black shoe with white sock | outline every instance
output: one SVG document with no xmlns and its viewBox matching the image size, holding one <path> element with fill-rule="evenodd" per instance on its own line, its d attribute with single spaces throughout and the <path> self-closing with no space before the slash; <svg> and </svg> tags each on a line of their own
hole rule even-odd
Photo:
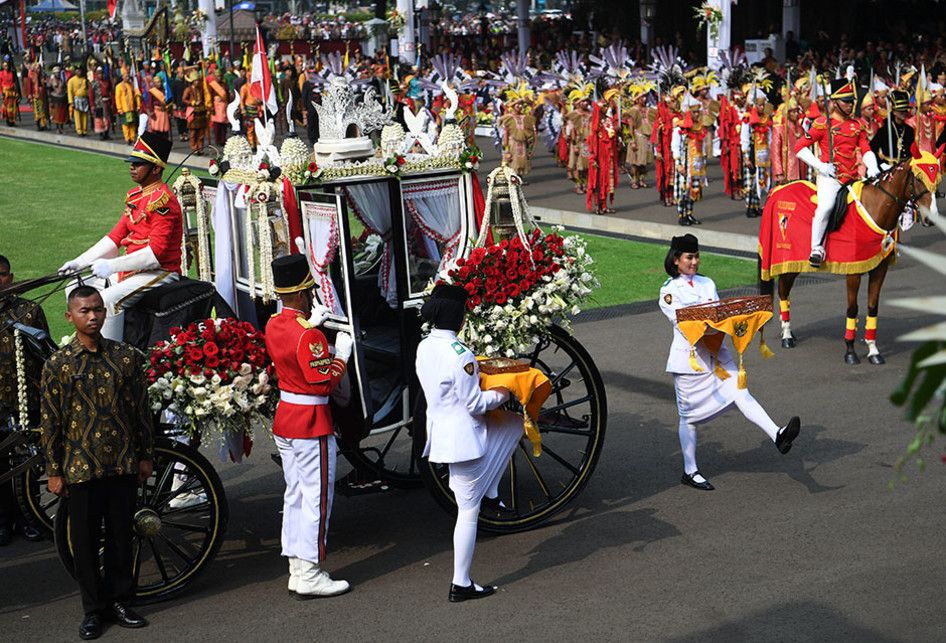
<svg viewBox="0 0 946 643">
<path fill-rule="evenodd" d="M 716 489 L 698 470 L 689 475 L 685 471 L 681 479 L 681 483 L 699 490 L 709 491 Z M 696 480 L 697 477 L 702 478 L 701 482 Z"/>
<path fill-rule="evenodd" d="M 471 579 L 470 585 L 465 587 L 451 584 L 449 595 L 449 602 L 460 602 L 482 598 L 489 596 L 495 593 L 497 589 L 495 586 L 478 587 Z"/>
<path fill-rule="evenodd" d="M 800 433 L 800 418 L 796 416 L 791 418 L 787 424 L 778 431 L 775 441 L 775 445 L 781 454 L 787 454 L 790 450 L 794 441 Z"/>
</svg>

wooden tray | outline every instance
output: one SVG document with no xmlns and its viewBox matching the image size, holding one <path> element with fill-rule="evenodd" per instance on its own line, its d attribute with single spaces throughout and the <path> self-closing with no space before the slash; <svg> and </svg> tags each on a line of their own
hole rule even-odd
<svg viewBox="0 0 946 643">
<path fill-rule="evenodd" d="M 739 297 L 725 298 L 715 302 L 684 307 L 676 310 L 677 321 L 711 321 L 716 322 L 729 317 L 763 311 L 772 312 L 772 298 L 768 296 L 753 296 L 749 297 Z"/>
<path fill-rule="evenodd" d="M 530 369 L 528 363 L 522 361 L 499 357 L 497 358 L 490 358 L 479 361 L 479 368 L 481 373 L 489 375 L 493 375 L 505 373 L 511 373 L 526 372 Z"/>
</svg>

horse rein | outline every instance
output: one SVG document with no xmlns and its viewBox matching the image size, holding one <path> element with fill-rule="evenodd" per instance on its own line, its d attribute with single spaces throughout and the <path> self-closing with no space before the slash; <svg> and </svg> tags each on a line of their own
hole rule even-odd
<svg viewBox="0 0 946 643">
<path fill-rule="evenodd" d="M 916 187 L 917 177 L 909 170 L 909 176 L 910 182 L 909 187 L 910 195 L 905 197 L 897 197 L 883 187 L 882 188 L 881 182 L 890 176 L 905 163 L 909 161 L 905 161 L 887 170 L 873 179 L 869 184 L 876 188 L 886 197 L 895 203 L 898 212 L 902 212 L 907 203 L 915 206 L 917 201 L 930 191 L 924 187 L 921 192 L 917 192 Z"/>
</svg>

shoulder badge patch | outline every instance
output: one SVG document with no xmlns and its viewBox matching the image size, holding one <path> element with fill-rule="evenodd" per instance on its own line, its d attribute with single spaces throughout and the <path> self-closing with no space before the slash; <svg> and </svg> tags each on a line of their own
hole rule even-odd
<svg viewBox="0 0 946 643">
<path fill-rule="evenodd" d="M 474 373 L 474 364 L 471 362 L 464 365 L 464 370 L 467 374 L 472 376 Z"/>
<path fill-rule="evenodd" d="M 466 352 L 466 348 L 463 344 L 458 341 L 454 341 L 451 346 L 455 351 L 457 355 L 462 355 Z"/>
<path fill-rule="evenodd" d="M 668 293 L 664 295 L 663 299 L 666 304 L 669 305 L 672 303 L 672 294 Z"/>
</svg>

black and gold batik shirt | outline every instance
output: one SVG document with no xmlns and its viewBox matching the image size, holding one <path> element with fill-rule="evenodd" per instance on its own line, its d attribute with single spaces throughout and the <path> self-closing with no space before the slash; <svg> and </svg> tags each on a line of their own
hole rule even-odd
<svg viewBox="0 0 946 643">
<path fill-rule="evenodd" d="M 9 415 L 16 416 L 18 410 L 17 373 L 15 357 L 15 341 L 13 328 L 8 325 L 11 321 L 42 330 L 48 334 L 49 330 L 43 310 L 36 303 L 17 297 L 13 297 L 0 303 L 0 423 Z M 40 375 L 43 367 L 43 362 L 39 355 L 30 349 L 27 341 L 24 337 L 24 367 L 27 383 L 27 399 L 31 422 L 36 422 L 39 406 Z"/>
<path fill-rule="evenodd" d="M 46 363 L 42 373 L 41 426 L 44 447 L 46 452 L 48 476 L 64 476 L 67 485 L 115 475 L 137 474 L 139 460 L 152 460 L 153 440 L 153 422 L 148 400 L 143 354 L 132 346 L 102 338 L 97 352 L 88 351 L 77 339 L 55 353 Z"/>
</svg>

